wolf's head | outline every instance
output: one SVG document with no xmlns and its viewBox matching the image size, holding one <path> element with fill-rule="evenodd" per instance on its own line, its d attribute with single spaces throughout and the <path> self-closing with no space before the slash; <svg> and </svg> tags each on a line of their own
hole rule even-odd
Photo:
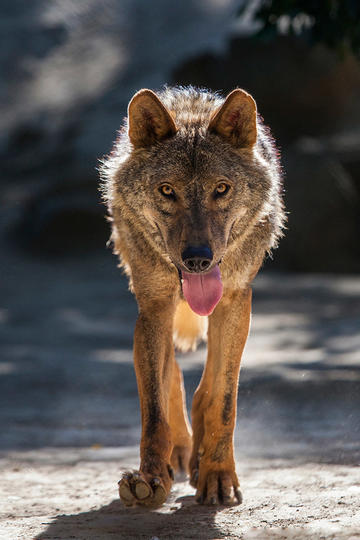
<svg viewBox="0 0 360 540">
<path fill-rule="evenodd" d="M 256 104 L 252 97 L 242 89 L 236 89 L 224 100 L 213 94 L 193 89 L 167 89 L 158 96 L 150 90 L 142 90 L 133 96 L 128 109 L 128 123 L 119 141 L 115 190 L 130 213 L 136 215 L 146 235 L 152 239 L 157 249 L 173 263 L 182 275 L 184 295 L 193 300 L 197 313 L 206 314 L 211 311 L 221 295 L 221 285 L 219 264 L 231 250 L 233 244 L 244 241 L 250 230 L 271 214 L 274 166 L 266 153 L 263 128 L 257 119 Z M 198 299 L 204 286 L 209 292 L 206 304 L 202 310 Z"/>
</svg>

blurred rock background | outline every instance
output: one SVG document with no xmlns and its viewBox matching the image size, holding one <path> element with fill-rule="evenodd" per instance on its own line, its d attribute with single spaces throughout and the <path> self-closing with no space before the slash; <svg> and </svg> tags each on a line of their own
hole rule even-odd
<svg viewBox="0 0 360 540">
<path fill-rule="evenodd" d="M 137 0 L 52 0 L 14 1 L 1 0 L 0 99 L 1 134 L 0 139 L 1 188 L 0 193 L 0 235 L 7 249 L 44 257 L 63 256 L 103 249 L 109 232 L 104 219 L 105 208 L 99 203 L 97 166 L 99 158 L 110 150 L 132 94 L 141 87 L 160 88 L 164 83 L 202 85 L 225 93 L 237 86 L 247 89 L 256 98 L 259 111 L 269 125 L 281 149 L 285 178 L 286 203 L 289 214 L 288 231 L 268 268 L 290 271 L 357 272 L 360 267 L 360 64 L 352 53 L 339 52 L 321 41 L 314 44 L 303 37 L 275 32 L 253 37 L 260 25 L 253 15 L 259 3 L 234 0 L 186 0 L 180 3 Z"/>
</svg>

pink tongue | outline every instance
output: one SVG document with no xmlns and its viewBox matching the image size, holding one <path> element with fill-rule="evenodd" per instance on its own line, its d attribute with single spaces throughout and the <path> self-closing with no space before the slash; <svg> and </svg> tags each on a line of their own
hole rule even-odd
<svg viewBox="0 0 360 540">
<path fill-rule="evenodd" d="M 182 286 L 184 296 L 192 310 L 196 313 L 203 316 L 210 315 L 222 297 L 223 288 L 219 266 L 217 264 L 209 273 L 205 274 L 188 273 L 182 272 L 183 283 Z"/>
</svg>

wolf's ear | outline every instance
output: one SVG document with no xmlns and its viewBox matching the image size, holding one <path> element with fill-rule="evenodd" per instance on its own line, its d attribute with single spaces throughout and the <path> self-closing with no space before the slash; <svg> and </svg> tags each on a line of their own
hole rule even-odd
<svg viewBox="0 0 360 540">
<path fill-rule="evenodd" d="M 174 121 L 165 107 L 153 91 L 147 89 L 143 89 L 136 93 L 130 102 L 128 108 L 129 129 L 128 132 L 131 143 L 136 147 L 141 147 L 148 146 L 156 142 L 172 135 L 176 133 L 176 127 Z"/>
<path fill-rule="evenodd" d="M 233 145 L 239 147 L 250 147 L 254 145 L 257 137 L 256 116 L 256 104 L 254 100 L 248 93 L 241 89 L 234 89 L 227 97 L 223 104 L 214 114 L 210 121 L 208 129 L 212 132 L 216 133 L 228 140 Z"/>
</svg>

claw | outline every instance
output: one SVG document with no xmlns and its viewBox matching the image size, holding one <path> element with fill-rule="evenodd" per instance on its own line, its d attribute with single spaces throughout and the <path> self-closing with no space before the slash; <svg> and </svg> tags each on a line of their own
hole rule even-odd
<svg viewBox="0 0 360 540">
<path fill-rule="evenodd" d="M 192 471 L 191 478 L 190 482 L 193 487 L 196 487 L 197 485 L 198 480 L 199 476 L 199 472 L 198 469 L 195 469 Z"/>
<path fill-rule="evenodd" d="M 158 478 L 156 477 L 152 479 L 151 483 L 153 487 L 156 487 L 160 485 L 161 484 L 161 480 Z"/>
<path fill-rule="evenodd" d="M 201 493 L 200 495 L 195 498 L 197 499 L 195 499 L 197 503 L 202 504 L 203 504 L 204 500 L 204 497 Z"/>
<path fill-rule="evenodd" d="M 242 495 L 242 494 L 239 488 L 234 488 L 235 497 L 236 497 L 238 504 L 241 504 L 243 500 Z"/>
<path fill-rule="evenodd" d="M 169 465 L 167 466 L 169 475 L 172 480 L 174 480 L 174 472 L 173 468 Z"/>
</svg>

